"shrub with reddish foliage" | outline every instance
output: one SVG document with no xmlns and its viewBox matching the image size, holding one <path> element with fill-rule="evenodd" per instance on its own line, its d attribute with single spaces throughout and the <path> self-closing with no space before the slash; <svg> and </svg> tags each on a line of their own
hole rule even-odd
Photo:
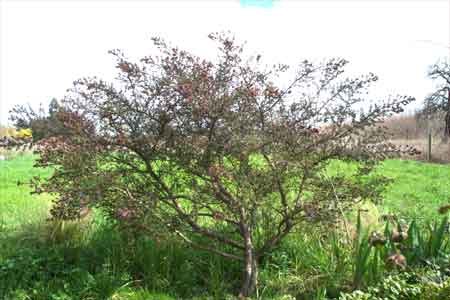
<svg viewBox="0 0 450 300">
<path fill-rule="evenodd" d="M 120 71 L 116 82 L 111 83 L 95 78 L 84 78 L 76 81 L 63 103 L 65 115 L 61 115 L 66 132 L 55 146 L 56 139 L 42 142 L 38 150 L 41 155 L 38 165 L 57 165 L 54 175 L 48 180 L 38 184 L 41 191 L 49 191 L 59 194 L 52 212 L 58 218 L 78 217 L 81 191 L 87 205 L 99 207 L 119 222 L 146 220 L 146 227 L 165 228 L 193 246 L 242 262 L 243 276 L 240 295 L 247 296 L 255 290 L 258 276 L 258 264 L 287 235 L 302 222 L 332 222 L 342 210 L 352 205 L 356 199 L 377 198 L 378 184 L 366 187 L 363 180 L 335 176 L 326 180 L 322 175 L 330 159 L 353 159 L 361 161 L 360 175 L 368 174 L 375 161 L 395 152 L 390 145 L 384 146 L 385 134 L 377 123 L 399 111 L 413 99 L 409 97 L 391 97 L 386 100 L 367 104 L 366 88 L 378 78 L 372 74 L 356 78 L 346 78 L 343 74 L 347 60 L 335 59 L 317 64 L 305 60 L 297 67 L 291 80 L 279 80 L 280 76 L 287 76 L 289 67 L 285 65 L 265 66 L 259 58 L 243 60 L 243 48 L 227 35 L 211 34 L 210 38 L 218 45 L 219 54 L 216 61 L 208 61 L 169 45 L 161 39 L 153 39 L 160 55 L 142 58 L 138 63 L 129 62 L 119 50 L 112 51 Z M 193 239 L 197 234 L 203 239 Z"/>
</svg>

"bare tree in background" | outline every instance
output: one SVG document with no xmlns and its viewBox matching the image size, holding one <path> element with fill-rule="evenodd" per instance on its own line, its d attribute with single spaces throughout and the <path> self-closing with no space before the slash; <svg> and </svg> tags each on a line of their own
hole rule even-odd
<svg viewBox="0 0 450 300">
<path fill-rule="evenodd" d="M 437 63 L 430 67 L 428 74 L 429 77 L 434 80 L 437 84 L 437 90 L 425 98 L 424 107 L 420 114 L 421 118 L 429 118 L 436 117 L 443 114 L 443 137 L 446 142 L 450 136 L 450 65 L 448 61 L 442 61 Z"/>
</svg>

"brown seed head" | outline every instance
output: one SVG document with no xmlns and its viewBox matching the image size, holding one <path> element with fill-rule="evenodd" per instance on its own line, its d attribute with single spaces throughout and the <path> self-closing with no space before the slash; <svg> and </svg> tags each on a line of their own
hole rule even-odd
<svg viewBox="0 0 450 300">
<path fill-rule="evenodd" d="M 392 232 L 391 240 L 396 243 L 400 243 L 404 241 L 408 238 L 408 234 L 404 231 L 399 231 L 401 232 L 395 231 Z"/>
<path fill-rule="evenodd" d="M 372 232 L 369 238 L 369 244 L 376 247 L 377 246 L 382 246 L 386 244 L 386 238 L 379 233 L 380 232 L 375 231 L 373 232 Z"/>
<path fill-rule="evenodd" d="M 450 204 L 446 204 L 448 205 L 444 205 L 440 207 L 438 211 L 439 211 L 440 214 L 446 214 L 450 209 Z"/>
<path fill-rule="evenodd" d="M 407 264 L 406 258 L 401 254 L 397 253 L 397 254 L 390 255 L 386 260 L 386 264 L 392 267 L 398 268 L 402 270 L 403 270 L 406 268 Z"/>
</svg>

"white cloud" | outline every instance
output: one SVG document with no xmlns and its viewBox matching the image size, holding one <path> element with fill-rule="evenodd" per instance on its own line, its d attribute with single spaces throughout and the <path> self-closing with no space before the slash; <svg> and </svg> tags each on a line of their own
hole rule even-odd
<svg viewBox="0 0 450 300">
<path fill-rule="evenodd" d="M 0 122 L 6 122 L 7 112 L 15 103 L 33 103 L 46 102 L 53 97 L 61 97 L 74 79 L 88 75 L 97 75 L 109 79 L 115 76 L 113 60 L 106 52 L 112 48 L 120 48 L 134 58 L 148 53 L 150 46 L 150 36 L 158 35 L 201 55 L 213 55 L 213 49 L 206 36 L 210 31 L 231 30 L 241 40 L 248 40 L 248 50 L 261 52 L 270 61 L 294 63 L 304 58 L 317 58 L 339 56 L 347 58 L 351 63 L 349 71 L 353 73 L 375 72 L 381 79 L 376 88 L 377 94 L 395 92 L 410 94 L 421 100 L 432 88 L 432 82 L 425 78 L 427 66 L 433 63 L 440 57 L 448 55 L 449 33 L 449 1 L 298 1 L 280 0 L 270 9 L 252 7 L 241 8 L 238 1 L 45 1 L 36 0 L 30 1 L 4 0 L 1 4 L 1 75 Z"/>
</svg>

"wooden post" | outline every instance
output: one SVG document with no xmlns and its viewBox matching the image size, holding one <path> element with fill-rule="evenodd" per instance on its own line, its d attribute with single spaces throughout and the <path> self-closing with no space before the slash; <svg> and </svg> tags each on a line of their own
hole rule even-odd
<svg viewBox="0 0 450 300">
<path fill-rule="evenodd" d="M 431 150 L 432 152 L 432 135 L 430 131 L 428 134 L 428 143 L 427 160 L 430 161 L 431 161 L 432 155 Z"/>
</svg>

